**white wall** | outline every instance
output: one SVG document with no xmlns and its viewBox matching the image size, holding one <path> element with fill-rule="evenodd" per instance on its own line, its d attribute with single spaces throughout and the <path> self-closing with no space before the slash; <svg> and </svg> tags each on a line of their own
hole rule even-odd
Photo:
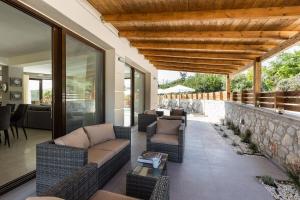
<svg viewBox="0 0 300 200">
<path fill-rule="evenodd" d="M 123 81 L 124 73 L 124 64 L 118 60 L 118 57 L 129 59 L 135 62 L 139 69 L 149 74 L 149 82 L 151 94 L 148 100 L 151 108 L 155 108 L 157 104 L 157 69 L 145 59 L 142 55 L 138 53 L 137 49 L 131 47 L 128 41 L 123 38 L 119 38 L 116 31 L 105 24 L 101 21 L 99 13 L 85 0 L 41 0 L 37 1 L 29 0 L 18 0 L 40 13 L 46 16 L 62 26 L 66 27 L 89 41 L 106 50 L 106 121 L 115 123 L 116 124 L 123 124 L 123 103 L 124 105 L 123 97 L 124 85 Z"/>
</svg>

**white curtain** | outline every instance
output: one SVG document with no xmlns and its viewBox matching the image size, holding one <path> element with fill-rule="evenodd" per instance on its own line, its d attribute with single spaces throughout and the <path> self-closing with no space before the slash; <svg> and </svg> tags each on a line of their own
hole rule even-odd
<svg viewBox="0 0 300 200">
<path fill-rule="evenodd" d="M 23 78 L 23 103 L 26 104 L 31 104 L 31 98 L 29 84 L 29 75 L 25 75 L 24 73 Z"/>
</svg>

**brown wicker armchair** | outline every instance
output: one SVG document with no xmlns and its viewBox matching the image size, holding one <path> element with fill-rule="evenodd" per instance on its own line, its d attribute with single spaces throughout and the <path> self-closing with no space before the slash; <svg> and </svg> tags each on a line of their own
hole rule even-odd
<svg viewBox="0 0 300 200">
<path fill-rule="evenodd" d="M 158 111 L 153 110 L 149 111 L 145 111 L 144 113 L 138 114 L 138 131 L 146 132 L 147 126 L 151 124 L 156 121 L 157 121 L 157 118 L 163 116 L 163 111 Z"/>
<path fill-rule="evenodd" d="M 181 120 L 169 120 L 159 119 L 158 121 L 153 123 L 147 127 L 147 151 L 154 151 L 159 152 L 166 153 L 169 155 L 168 157 L 170 161 L 177 162 L 181 163 L 183 161 L 184 147 L 185 129 L 185 125 L 181 123 Z"/>
<path fill-rule="evenodd" d="M 184 117 L 185 126 L 187 126 L 187 113 L 182 109 L 172 109 L 170 112 L 170 116 L 172 117 L 179 116 L 177 117 L 182 116 Z"/>
</svg>

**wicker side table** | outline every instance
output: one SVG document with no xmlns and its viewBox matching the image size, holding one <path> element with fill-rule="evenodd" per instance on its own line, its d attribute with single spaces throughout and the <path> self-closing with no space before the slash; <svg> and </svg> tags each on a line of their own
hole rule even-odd
<svg viewBox="0 0 300 200">
<path fill-rule="evenodd" d="M 127 173 L 126 182 L 126 195 L 137 198 L 146 200 L 149 199 L 153 191 L 155 185 L 159 177 L 167 175 L 167 162 L 168 156 L 167 154 L 163 154 L 159 168 L 155 169 L 151 166 L 153 165 L 137 163 L 137 166 L 132 170 Z"/>
</svg>

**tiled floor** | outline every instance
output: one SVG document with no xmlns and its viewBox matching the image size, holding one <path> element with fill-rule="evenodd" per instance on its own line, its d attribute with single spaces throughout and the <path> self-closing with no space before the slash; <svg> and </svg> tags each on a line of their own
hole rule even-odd
<svg viewBox="0 0 300 200">
<path fill-rule="evenodd" d="M 212 126 L 208 123 L 206 118 L 190 118 L 186 131 L 186 144 L 184 160 L 183 164 L 173 163 L 168 163 L 168 173 L 171 182 L 170 189 L 170 195 L 172 200 L 248 200 L 272 200 L 270 194 L 257 181 L 255 176 L 260 175 L 270 175 L 279 178 L 286 178 L 285 174 L 269 161 L 263 157 L 245 156 L 237 155 L 223 140 L 215 131 Z M 133 130 L 132 153 L 132 162 L 128 163 L 114 176 L 104 189 L 119 193 L 125 193 L 125 183 L 126 173 L 134 163 L 137 157 L 145 148 L 145 133 L 139 133 Z M 34 193 L 34 181 L 33 181 L 1 197 L 0 200 L 19 199 L 24 199 L 26 195 Z"/>
<path fill-rule="evenodd" d="M 47 130 L 31 129 L 26 128 L 28 139 L 26 140 L 24 135 L 23 130 L 19 129 L 19 138 L 13 138 L 11 133 L 9 130 L 11 144 L 10 148 L 6 145 L 4 145 L 4 134 L 1 134 L 2 139 L 2 143 L 0 143 L 0 186 L 14 179 L 32 171 L 35 170 L 36 161 L 35 157 L 36 153 L 36 144 L 52 139 L 52 132 Z"/>
</svg>

